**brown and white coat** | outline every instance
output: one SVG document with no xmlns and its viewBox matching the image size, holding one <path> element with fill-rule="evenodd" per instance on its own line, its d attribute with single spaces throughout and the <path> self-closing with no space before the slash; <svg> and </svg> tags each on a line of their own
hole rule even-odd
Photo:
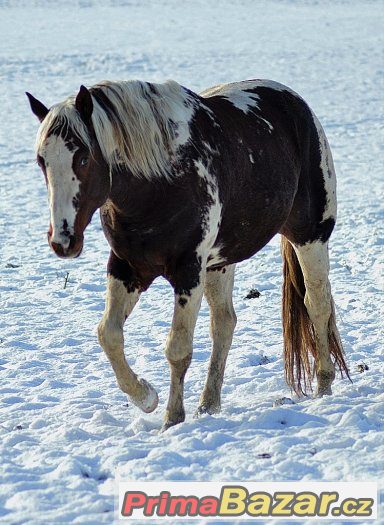
<svg viewBox="0 0 384 525">
<path fill-rule="evenodd" d="M 301 393 L 309 386 L 312 373 L 311 354 L 314 359 L 318 395 L 330 394 L 336 366 L 348 374 L 335 321 L 329 281 L 328 242 L 336 220 L 336 182 L 331 153 L 322 127 L 305 102 L 289 88 L 271 81 L 252 80 L 213 87 L 199 95 L 172 81 L 161 84 L 134 81 L 101 83 L 88 89 L 82 86 L 78 94 L 49 109 L 28 93 L 32 109 L 42 122 L 37 139 L 37 159 L 45 174 L 49 195 L 51 220 L 48 236 L 51 247 L 60 257 L 77 257 L 81 252 L 85 228 L 99 207 L 104 232 L 111 247 L 109 263 L 106 308 L 99 327 L 99 340 L 113 367 L 120 387 L 138 407 L 147 412 L 154 410 L 159 402 L 154 388 L 131 370 L 124 353 L 123 326 L 141 295 L 159 275 L 165 277 L 173 286 L 175 298 L 174 315 L 165 350 L 171 369 L 171 385 L 164 429 L 184 420 L 183 395 L 184 377 L 192 358 L 193 335 L 203 293 L 210 305 L 213 348 L 207 379 L 197 413 L 218 412 L 225 365 L 236 322 L 232 299 L 235 264 L 254 255 L 277 233 L 281 233 L 284 270 L 283 316 L 286 378 L 296 392 Z"/>
</svg>

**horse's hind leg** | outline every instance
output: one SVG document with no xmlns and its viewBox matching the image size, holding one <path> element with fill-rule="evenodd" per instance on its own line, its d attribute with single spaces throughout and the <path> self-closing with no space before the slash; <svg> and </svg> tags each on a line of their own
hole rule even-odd
<svg viewBox="0 0 384 525">
<path fill-rule="evenodd" d="M 236 315 L 233 307 L 232 296 L 234 281 L 235 265 L 230 265 L 220 271 L 215 271 L 207 272 L 205 287 L 205 295 L 209 305 L 211 314 L 211 336 L 213 341 L 213 345 L 206 382 L 199 403 L 196 416 L 206 413 L 212 414 L 219 412 L 221 407 L 221 392 L 226 362 L 236 324 Z"/>
<path fill-rule="evenodd" d="M 335 362 L 341 370 L 347 372 L 342 347 L 336 326 L 333 301 L 328 277 L 329 269 L 328 242 L 316 241 L 302 245 L 294 244 L 283 238 L 282 242 L 284 265 L 284 273 L 283 312 L 286 370 L 288 383 L 299 393 L 302 388 L 301 380 L 305 384 L 310 382 L 311 370 L 308 353 L 311 352 L 315 361 L 315 371 L 317 379 L 317 397 L 332 393 L 331 386 L 335 376 Z"/>
<path fill-rule="evenodd" d="M 315 360 L 315 369 L 317 380 L 317 389 L 316 394 L 319 396 L 332 393 L 331 386 L 335 376 L 335 366 L 331 358 L 330 347 L 330 336 L 339 339 L 338 333 L 334 321 L 333 302 L 330 284 L 328 277 L 329 270 L 328 243 L 323 244 L 321 240 L 307 245 L 294 247 L 303 273 L 305 288 L 305 292 L 304 303 L 310 319 L 314 325 L 316 343 Z"/>
<path fill-rule="evenodd" d="M 98 333 L 99 341 L 111 364 L 117 379 L 118 384 L 122 391 L 128 394 L 133 403 L 145 412 L 151 412 L 157 407 L 158 401 L 158 397 L 156 392 L 150 384 L 136 375 L 129 366 L 124 355 L 124 343 L 123 328 L 125 320 L 129 316 L 137 302 L 140 294 L 138 289 L 129 284 L 129 268 L 124 276 L 124 281 L 109 274 L 108 277 L 106 303 L 105 310 L 101 321 L 98 327 Z M 121 267 L 124 263 L 115 261 L 112 255 L 108 266 L 119 265 L 119 274 L 121 278 Z"/>
</svg>

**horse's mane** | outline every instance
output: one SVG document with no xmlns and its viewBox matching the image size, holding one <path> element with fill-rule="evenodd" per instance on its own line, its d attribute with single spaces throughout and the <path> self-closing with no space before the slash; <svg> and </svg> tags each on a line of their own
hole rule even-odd
<svg viewBox="0 0 384 525">
<path fill-rule="evenodd" d="M 186 117 L 187 110 L 186 106 L 189 96 L 187 91 L 174 81 L 168 81 L 163 84 L 156 84 L 139 81 L 125 81 L 115 82 L 105 81 L 90 87 L 93 104 L 92 122 L 96 137 L 104 158 L 111 168 L 128 167 L 135 177 L 143 177 L 150 180 L 154 177 L 170 177 L 170 159 L 175 153 L 175 125 Z M 64 101 L 52 107 L 40 127 L 37 139 L 37 150 L 41 147 L 44 141 L 52 132 L 59 131 L 65 134 L 69 130 L 91 150 L 91 140 L 88 131 L 75 107 L 75 96 L 71 96 Z"/>
</svg>

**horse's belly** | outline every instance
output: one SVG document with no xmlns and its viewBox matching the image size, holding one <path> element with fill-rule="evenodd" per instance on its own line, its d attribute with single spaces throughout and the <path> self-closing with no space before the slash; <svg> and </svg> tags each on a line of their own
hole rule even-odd
<svg viewBox="0 0 384 525">
<path fill-rule="evenodd" d="M 220 268 L 227 265 L 237 263 L 247 259 L 251 257 L 264 247 L 278 231 L 278 229 L 276 229 L 263 236 L 252 237 L 249 235 L 242 233 L 225 238 L 220 237 L 210 252 L 208 259 L 207 268 L 209 269 Z"/>
<path fill-rule="evenodd" d="M 262 206 L 255 203 L 241 206 L 234 206 L 224 214 L 215 243 L 208 258 L 207 268 L 218 268 L 228 264 L 240 262 L 249 258 L 263 248 L 282 227 L 287 219 L 291 208 L 292 200 L 292 196 L 288 195 L 277 202 L 266 203 Z"/>
</svg>

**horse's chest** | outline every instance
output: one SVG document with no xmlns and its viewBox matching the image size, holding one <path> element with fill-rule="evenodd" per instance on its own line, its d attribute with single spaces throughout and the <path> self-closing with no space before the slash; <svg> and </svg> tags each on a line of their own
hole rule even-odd
<svg viewBox="0 0 384 525">
<path fill-rule="evenodd" d="M 134 221 L 117 217 L 106 209 L 101 212 L 101 221 L 105 235 L 114 253 L 120 258 L 126 261 L 140 272 L 144 270 L 155 275 L 163 275 L 170 262 L 178 259 L 180 255 L 198 245 L 202 238 L 202 232 L 196 217 L 185 209 L 180 213 L 162 220 L 158 218 L 151 220 L 144 220 Z"/>
<path fill-rule="evenodd" d="M 164 254 L 165 250 L 163 241 L 164 237 L 154 229 L 149 228 L 145 231 L 139 231 L 129 230 L 122 228 L 111 228 L 105 225 L 104 230 L 105 235 L 112 249 L 117 256 L 131 263 L 133 266 L 142 265 L 157 267 L 164 265 Z"/>
</svg>

